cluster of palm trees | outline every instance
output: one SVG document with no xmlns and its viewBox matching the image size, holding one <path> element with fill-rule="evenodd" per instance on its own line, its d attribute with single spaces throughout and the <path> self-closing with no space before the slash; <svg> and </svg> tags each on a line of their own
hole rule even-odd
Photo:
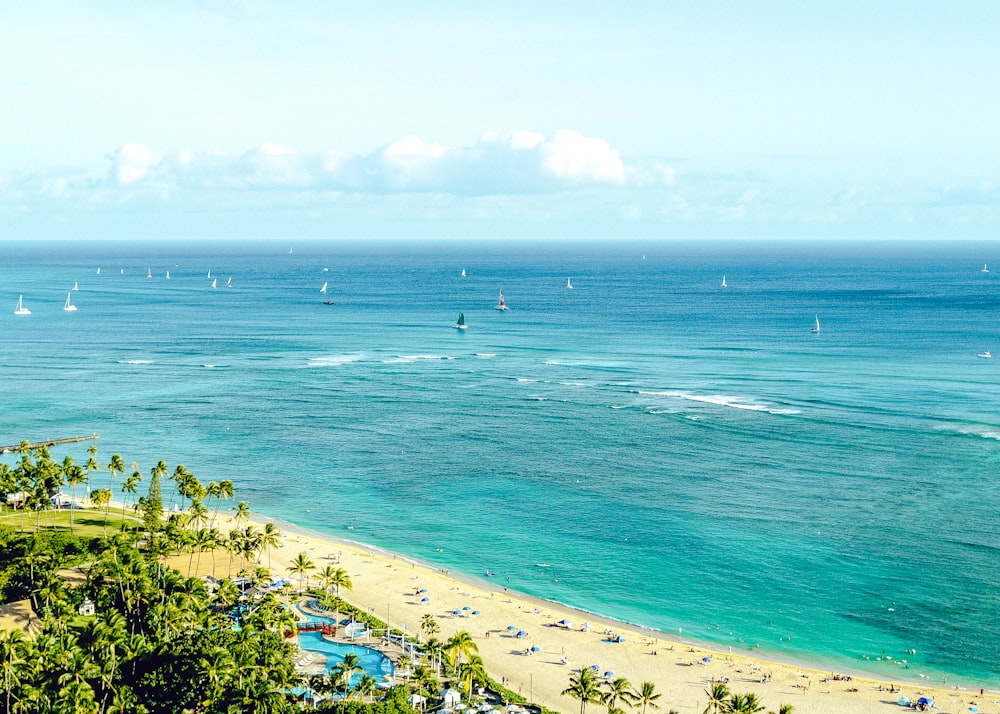
<svg viewBox="0 0 1000 714">
<path fill-rule="evenodd" d="M 347 653 L 342 661 L 336 664 L 329 673 L 315 675 L 309 679 L 308 686 L 311 691 L 319 695 L 341 694 L 347 698 L 354 697 L 362 701 L 373 701 L 379 692 L 377 679 L 371 675 L 364 672 L 360 657 L 352 653 Z M 351 686 L 351 679 L 360 674 L 357 683 Z"/>
<path fill-rule="evenodd" d="M 765 708 L 755 693 L 738 694 L 731 692 L 725 682 L 713 682 L 705 692 L 709 700 L 703 714 L 756 714 L 763 712 Z M 782 704 L 776 713 L 772 711 L 767 714 L 792 714 L 793 706 L 789 704 Z"/>
<path fill-rule="evenodd" d="M 597 703 L 606 705 L 608 714 L 625 714 L 620 705 L 632 707 L 641 706 L 642 714 L 646 714 L 647 708 L 659 708 L 657 701 L 662 695 L 655 691 L 655 685 L 649 681 L 636 688 L 625 678 L 600 678 L 592 668 L 581 670 L 576 674 L 570 676 L 570 685 L 560 693 L 580 700 L 580 713 L 585 714 L 587 703 Z M 672 708 L 668 714 L 677 714 Z"/>
</svg>

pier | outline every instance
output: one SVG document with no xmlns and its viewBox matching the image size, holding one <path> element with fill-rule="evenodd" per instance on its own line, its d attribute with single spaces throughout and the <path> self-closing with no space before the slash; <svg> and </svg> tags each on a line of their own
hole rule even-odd
<svg viewBox="0 0 1000 714">
<path fill-rule="evenodd" d="M 24 441 L 20 444 L 9 446 L 0 446 L 0 454 L 37 449 L 43 447 L 48 447 L 98 439 L 100 438 L 96 433 L 88 436 L 73 437 L 69 438 L 48 440 L 39 442 L 25 444 Z"/>
</svg>

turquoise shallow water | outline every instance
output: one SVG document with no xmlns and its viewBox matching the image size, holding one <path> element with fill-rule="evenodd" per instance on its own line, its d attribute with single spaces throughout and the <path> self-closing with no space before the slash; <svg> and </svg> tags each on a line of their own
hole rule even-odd
<svg viewBox="0 0 1000 714">
<path fill-rule="evenodd" d="M 157 459 L 183 463 L 204 481 L 230 478 L 256 511 L 331 535 L 380 545 L 468 575 L 497 574 L 493 582 L 623 620 L 766 654 L 905 677 L 1000 685 L 1000 531 L 997 520 L 1000 425 L 1000 273 L 980 272 L 998 253 L 995 243 L 860 244 L 506 243 L 0 244 L 0 312 L 4 443 L 98 432 L 102 463 L 115 451 L 147 472 Z M 73 281 L 76 314 L 61 310 Z M 32 315 L 11 314 L 20 293 Z M 501 287 L 511 310 L 493 309 Z M 470 329 L 451 329 L 460 310 Z M 83 458 L 84 446 L 58 451 Z"/>
</svg>

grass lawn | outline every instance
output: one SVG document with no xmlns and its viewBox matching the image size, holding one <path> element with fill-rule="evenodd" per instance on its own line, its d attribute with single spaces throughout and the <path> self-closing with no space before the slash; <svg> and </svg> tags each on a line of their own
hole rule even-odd
<svg viewBox="0 0 1000 714">
<path fill-rule="evenodd" d="M 24 512 L 5 509 L 0 518 L 0 523 L 12 527 L 15 531 L 33 533 L 37 529 L 41 531 L 71 531 L 71 514 L 72 516 L 72 534 L 88 537 L 103 537 L 105 533 L 105 514 L 104 509 L 72 509 L 47 510 L 40 513 Z M 107 534 L 112 534 L 121 529 L 124 523 L 130 530 L 142 525 L 141 519 L 128 514 L 123 518 L 120 509 L 116 512 L 113 507 L 107 514 Z"/>
</svg>

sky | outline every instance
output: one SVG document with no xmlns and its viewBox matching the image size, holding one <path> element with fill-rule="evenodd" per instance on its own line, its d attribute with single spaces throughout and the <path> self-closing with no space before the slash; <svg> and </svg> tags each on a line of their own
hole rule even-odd
<svg viewBox="0 0 1000 714">
<path fill-rule="evenodd" d="M 1000 237 L 1000 7 L 996 0 L 821 2 L 782 1 L 562 0 L 523 2 L 328 0 L 324 1 L 182 0 L 167 3 L 41 1 L 0 4 L 0 239 L 244 239 L 251 238 L 644 239 L 992 239 Z"/>
</svg>

